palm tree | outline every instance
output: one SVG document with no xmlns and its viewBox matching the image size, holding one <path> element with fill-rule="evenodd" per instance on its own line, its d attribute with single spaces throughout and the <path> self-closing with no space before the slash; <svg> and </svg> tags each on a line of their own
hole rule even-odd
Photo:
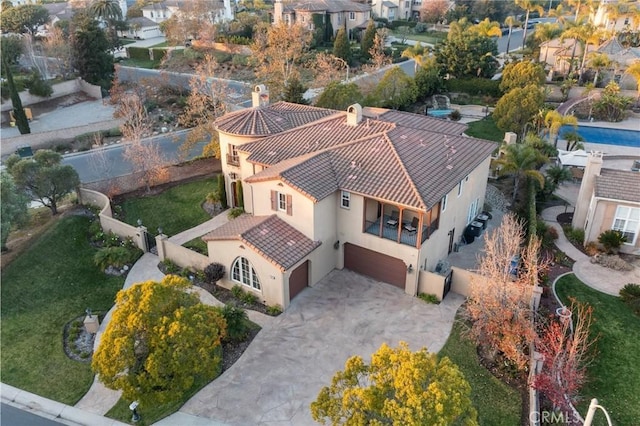
<svg viewBox="0 0 640 426">
<path fill-rule="evenodd" d="M 525 48 L 527 33 L 527 29 L 529 20 L 529 16 L 531 11 L 538 11 L 541 15 L 544 11 L 543 7 L 535 2 L 535 0 L 515 0 L 515 4 L 526 11 L 524 26 L 523 35 L 522 48 Z"/>
<path fill-rule="evenodd" d="M 122 20 L 122 12 L 119 5 L 117 0 L 94 0 L 89 7 L 89 11 L 94 18 L 99 18 L 103 20 L 108 22 L 113 21 Z"/>
<path fill-rule="evenodd" d="M 562 4 L 559 4 L 555 9 L 551 9 L 548 14 L 549 17 L 556 18 L 557 23 L 561 25 L 564 25 L 567 20 L 566 13 L 564 9 Z"/>
<path fill-rule="evenodd" d="M 419 41 L 413 46 L 409 47 L 402 52 L 401 56 L 410 59 L 414 59 L 414 72 L 418 71 L 419 67 L 422 67 L 428 62 L 430 49 L 431 48 L 422 46 Z"/>
<path fill-rule="evenodd" d="M 470 30 L 477 34 L 481 36 L 490 37 L 502 37 L 502 32 L 501 32 L 499 23 L 495 21 L 490 21 L 489 18 L 485 18 L 485 19 L 477 24 L 472 26 Z"/>
<path fill-rule="evenodd" d="M 640 101 L 640 60 L 636 60 L 626 69 L 625 74 L 631 75 L 636 81 L 637 86 L 637 90 L 638 96 L 637 100 Z"/>
<path fill-rule="evenodd" d="M 567 74 L 571 74 L 573 70 L 574 62 L 576 51 L 577 46 L 579 43 L 582 44 L 582 40 L 586 40 L 589 36 L 588 34 L 589 30 L 585 30 L 585 27 L 592 24 L 587 23 L 584 19 L 580 19 L 580 20 L 568 23 L 567 27 L 562 33 L 560 38 L 561 40 L 572 39 L 574 40 L 571 57 L 569 65 L 569 69 Z"/>
<path fill-rule="evenodd" d="M 502 157 L 495 162 L 502 166 L 499 173 L 513 175 L 514 181 L 514 186 L 512 196 L 512 206 L 515 202 L 522 178 L 528 178 L 535 179 L 543 188 L 545 180 L 543 175 L 535 168 L 541 160 L 542 155 L 534 148 L 531 145 L 520 143 L 518 144 L 509 144 L 504 148 Z"/>
<path fill-rule="evenodd" d="M 515 17 L 516 16 L 507 16 L 505 19 L 504 24 L 509 28 L 506 49 L 506 53 L 508 56 L 509 52 L 510 42 L 512 34 L 513 27 L 517 25 L 519 23 Z"/>
<path fill-rule="evenodd" d="M 571 151 L 580 149 L 584 149 L 584 144 L 581 142 L 585 139 L 578 133 L 574 131 L 563 134 L 566 141 L 566 151 Z"/>
<path fill-rule="evenodd" d="M 562 126 L 566 125 L 570 125 L 574 126 L 574 130 L 577 126 L 577 120 L 575 116 L 571 115 L 563 115 L 555 110 L 547 111 L 544 122 L 545 123 L 545 127 L 549 136 L 549 142 L 553 142 L 555 147 L 557 147 L 557 143 L 559 131 Z"/>
<path fill-rule="evenodd" d="M 593 82 L 593 86 L 597 86 L 597 82 L 599 74 L 603 69 L 608 67 L 612 62 L 606 54 L 597 52 L 592 52 L 590 56 L 589 65 L 597 70 L 596 71 Z"/>
</svg>

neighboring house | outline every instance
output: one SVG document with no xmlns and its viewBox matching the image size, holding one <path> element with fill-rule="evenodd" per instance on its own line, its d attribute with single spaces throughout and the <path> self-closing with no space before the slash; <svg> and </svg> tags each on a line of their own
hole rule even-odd
<svg viewBox="0 0 640 426">
<path fill-rule="evenodd" d="M 423 1 L 432 1 L 430 0 L 373 0 L 372 5 L 372 9 L 374 16 L 392 21 L 398 19 L 402 19 L 406 20 L 411 19 L 419 20 Z"/>
<path fill-rule="evenodd" d="M 166 20 L 188 8 L 190 0 L 167 0 L 162 2 L 147 4 L 141 8 L 144 17 L 158 24 Z M 226 22 L 234 19 L 234 9 L 232 8 L 230 0 L 209 0 L 220 4 L 215 16 L 209 18 L 215 22 Z"/>
<path fill-rule="evenodd" d="M 627 242 L 619 250 L 629 253 L 640 254 L 640 194 L 640 160 L 629 160 L 628 169 L 603 168 L 603 156 L 601 152 L 593 152 L 588 155 L 587 162 L 577 201 L 572 224 L 573 228 L 585 229 L 585 243 L 598 240 L 598 236 L 603 232 L 611 229 L 620 231 L 626 236 Z"/>
<path fill-rule="evenodd" d="M 610 4 L 623 3 L 619 0 L 601 0 L 595 12 L 590 15 L 591 22 L 596 26 L 617 32 L 629 30 L 630 31 L 636 31 L 640 30 L 640 20 L 637 9 L 640 5 L 638 1 L 627 2 L 619 8 L 619 12 L 614 14 L 610 9 Z"/>
<path fill-rule="evenodd" d="M 553 71 L 561 74 L 565 74 L 569 71 L 572 58 L 574 62 L 573 70 L 578 69 L 584 55 L 584 51 L 581 43 L 572 38 L 563 39 L 557 38 L 556 39 L 544 42 L 540 46 L 539 61 L 543 64 L 550 66 Z M 591 44 L 587 46 L 587 53 L 595 51 L 598 47 Z"/>
<path fill-rule="evenodd" d="M 163 34 L 158 23 L 144 17 L 129 18 L 127 22 L 129 26 L 129 30 L 118 31 L 118 36 L 125 38 L 146 39 L 163 36 Z"/>
<path fill-rule="evenodd" d="M 633 77 L 625 73 L 627 68 L 636 61 L 640 60 L 640 47 L 636 47 L 624 48 L 615 36 L 608 40 L 598 47 L 597 51 L 607 55 L 611 61 L 610 67 L 603 72 L 603 77 L 604 85 L 612 79 L 619 83 L 621 89 L 628 89 L 633 90 L 637 88 L 637 84 Z"/>
<path fill-rule="evenodd" d="M 253 107 L 228 114 L 217 120 L 227 199 L 232 206 L 244 206 L 246 214 L 204 236 L 211 261 L 223 263 L 228 272 L 220 284 L 226 287 L 240 285 L 266 303 L 285 306 L 305 287 L 313 285 L 335 268 L 347 268 L 401 288 L 408 294 L 416 295 L 420 270 L 431 271 L 451 252 L 468 225 L 483 207 L 491 154 L 496 147 L 495 143 L 462 135 L 467 125 L 410 113 L 351 105 L 346 112 L 282 102 L 269 105 L 264 86 L 257 86 L 253 94 Z"/>
<path fill-rule="evenodd" d="M 46 3 L 41 5 L 48 11 L 49 15 L 49 22 L 45 25 L 48 27 L 52 27 L 58 22 L 63 21 L 67 21 L 71 19 L 75 13 L 70 3 L 65 2 L 63 3 Z"/>
<path fill-rule="evenodd" d="M 323 23 L 324 24 L 330 21 L 334 36 L 340 28 L 345 28 L 348 34 L 352 34 L 355 29 L 361 29 L 365 28 L 371 16 L 371 5 L 360 3 L 348 0 L 306 0 L 283 3 L 282 0 L 275 0 L 273 16 L 273 22 L 275 26 L 281 22 L 285 22 L 290 25 L 297 23 L 306 27 L 310 30 L 314 30 L 314 15 L 322 17 Z"/>
</svg>

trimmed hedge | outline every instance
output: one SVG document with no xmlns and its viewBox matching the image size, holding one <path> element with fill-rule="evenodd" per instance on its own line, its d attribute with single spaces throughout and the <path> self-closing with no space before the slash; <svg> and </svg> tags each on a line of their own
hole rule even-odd
<svg viewBox="0 0 640 426">
<path fill-rule="evenodd" d="M 136 47 L 126 47 L 127 53 L 128 53 L 128 57 L 132 59 L 143 60 L 150 60 L 149 50 L 148 48 Z"/>
<path fill-rule="evenodd" d="M 494 97 L 500 97 L 502 94 L 499 87 L 500 82 L 482 78 L 472 78 L 468 79 L 451 79 L 446 81 L 446 87 L 449 92 L 466 93 L 470 95 L 488 95 Z"/>
<path fill-rule="evenodd" d="M 167 50 L 162 48 L 153 48 L 152 51 L 153 56 L 153 60 L 158 61 L 162 61 L 167 53 Z"/>
</svg>

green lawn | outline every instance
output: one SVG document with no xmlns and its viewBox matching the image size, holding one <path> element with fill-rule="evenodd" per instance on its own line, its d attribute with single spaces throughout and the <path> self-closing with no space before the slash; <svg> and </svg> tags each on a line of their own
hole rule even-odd
<svg viewBox="0 0 640 426">
<path fill-rule="evenodd" d="M 478 411 L 480 425 L 495 426 L 503 425 L 508 426 L 519 425 L 521 415 L 521 398 L 519 392 L 503 383 L 493 375 L 479 363 L 475 346 L 473 342 L 462 335 L 463 329 L 462 324 L 458 318 L 445 345 L 439 353 L 439 356 L 447 356 L 458 366 L 472 387 L 472 398 L 474 405 Z"/>
<path fill-rule="evenodd" d="M 205 201 L 206 195 L 216 189 L 217 184 L 215 179 L 205 179 L 180 185 L 166 190 L 159 195 L 145 196 L 128 199 L 121 204 L 125 222 L 134 225 L 141 219 L 144 226 L 148 228 L 150 232 L 155 233 L 158 227 L 161 227 L 166 235 L 172 236 L 206 221 L 212 218 L 202 209 L 201 204 Z"/>
<path fill-rule="evenodd" d="M 2 271 L 1 304 L 1 360 L 2 382 L 63 403 L 74 405 L 88 390 L 93 380 L 90 364 L 73 361 L 64 354 L 62 343 L 63 329 L 66 323 L 84 314 L 86 308 L 91 308 L 94 312 L 107 311 L 112 307 L 117 291 L 123 287 L 124 278 L 106 276 L 93 263 L 93 256 L 96 251 L 89 243 L 87 238 L 89 219 L 85 217 L 71 216 L 62 219 L 47 231 L 28 249 Z"/>
<path fill-rule="evenodd" d="M 139 59 L 129 58 L 127 59 L 123 59 L 120 63 L 121 65 L 135 67 L 151 69 L 157 69 L 160 65 L 160 60 L 145 60 Z"/>
<path fill-rule="evenodd" d="M 481 120 L 468 123 L 468 128 L 465 133 L 470 136 L 489 140 L 497 142 L 502 142 L 504 138 L 504 131 L 500 130 L 496 125 L 491 115 Z"/>
<path fill-rule="evenodd" d="M 406 38 L 408 40 L 414 40 L 419 41 L 422 43 L 436 44 L 446 39 L 448 33 L 444 32 L 430 32 L 426 33 L 418 33 L 416 34 L 412 33 L 407 35 Z M 403 36 L 395 32 L 390 33 L 398 39 L 401 40 Z"/>
<path fill-rule="evenodd" d="M 588 368 L 588 381 L 580 393 L 584 396 L 584 401 L 577 406 L 578 410 L 585 416 L 591 398 L 597 398 L 599 402 L 610 414 L 614 425 L 637 425 L 640 418 L 640 318 L 633 313 L 630 308 L 617 297 L 604 294 L 588 287 L 573 275 L 568 275 L 560 279 L 556 285 L 556 290 L 563 303 L 568 304 L 569 297 L 573 297 L 578 301 L 592 306 L 594 310 L 593 315 L 592 335 L 599 336 L 596 343 L 597 351 L 595 358 Z M 606 424 L 604 417 L 598 410 L 595 425 Z"/>
</svg>

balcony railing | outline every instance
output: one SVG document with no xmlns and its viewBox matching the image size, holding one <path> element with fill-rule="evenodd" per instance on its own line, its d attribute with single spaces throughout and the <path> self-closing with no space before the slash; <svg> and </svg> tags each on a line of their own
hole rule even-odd
<svg viewBox="0 0 640 426">
<path fill-rule="evenodd" d="M 240 166 L 239 165 L 239 156 L 237 155 L 227 154 L 226 157 L 226 161 L 228 165 Z"/>
<path fill-rule="evenodd" d="M 418 247 L 417 241 L 420 234 L 417 229 L 415 232 L 409 232 L 400 224 L 397 225 L 401 227 L 400 234 L 397 226 L 390 226 L 386 223 L 392 217 L 384 215 L 382 221 L 382 233 L 380 233 L 380 217 L 375 221 L 365 221 L 365 232 L 369 234 L 376 235 L 382 238 L 398 242 L 409 246 Z M 439 223 L 439 218 L 438 218 L 428 226 L 422 226 L 422 243 L 432 236 L 434 232 L 438 229 Z"/>
</svg>

